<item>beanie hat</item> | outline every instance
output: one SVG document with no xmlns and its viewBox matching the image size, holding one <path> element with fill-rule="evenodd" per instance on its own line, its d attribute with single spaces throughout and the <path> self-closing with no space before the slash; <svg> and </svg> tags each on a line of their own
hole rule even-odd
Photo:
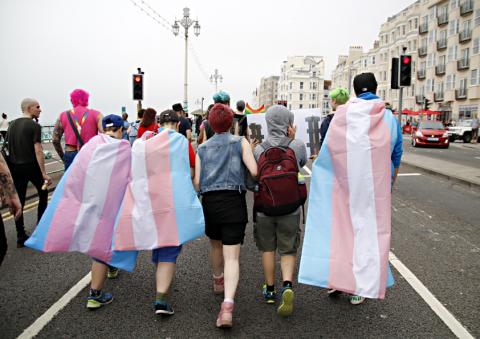
<svg viewBox="0 0 480 339">
<path fill-rule="evenodd" d="M 229 94 L 223 91 L 222 91 L 215 93 L 213 96 L 214 103 L 220 103 L 225 104 L 230 102 L 230 98 Z"/>
<path fill-rule="evenodd" d="M 84 90 L 80 89 L 75 89 L 70 95 L 71 102 L 74 108 L 75 107 L 79 106 L 88 107 L 89 93 Z"/>
<path fill-rule="evenodd" d="M 232 125 L 234 113 L 231 108 L 221 103 L 216 103 L 210 111 L 208 121 L 210 125 L 215 132 L 216 133 L 220 133 L 228 131 Z"/>
<path fill-rule="evenodd" d="M 331 91 L 330 91 L 329 95 L 331 99 L 336 101 L 337 104 L 342 105 L 346 103 L 349 99 L 349 94 L 348 90 L 342 87 L 338 87 Z"/>
<path fill-rule="evenodd" d="M 177 103 L 173 105 L 172 104 L 172 109 L 176 112 L 178 112 L 183 111 L 183 107 L 181 103 Z"/>
<path fill-rule="evenodd" d="M 363 93 L 367 92 L 376 93 L 377 86 L 377 82 L 373 73 L 369 72 L 365 73 L 362 73 L 356 76 L 355 77 L 353 83 L 354 89 L 357 96 Z"/>
</svg>

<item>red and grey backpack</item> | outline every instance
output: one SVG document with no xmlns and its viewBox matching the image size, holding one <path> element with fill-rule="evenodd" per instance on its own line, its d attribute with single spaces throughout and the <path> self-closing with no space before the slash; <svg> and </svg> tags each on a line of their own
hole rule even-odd
<svg viewBox="0 0 480 339">
<path fill-rule="evenodd" d="M 303 206 L 307 198 L 307 191 L 305 183 L 299 183 L 298 178 L 299 169 L 296 157 L 294 151 L 288 146 L 293 140 L 289 138 L 285 138 L 278 146 L 271 146 L 267 141 L 260 145 L 264 150 L 260 156 L 258 162 L 258 170 L 259 186 L 257 192 L 254 193 L 254 212 L 261 212 L 268 216 L 277 216 L 286 215 L 291 213 L 298 209 L 298 207 Z"/>
</svg>

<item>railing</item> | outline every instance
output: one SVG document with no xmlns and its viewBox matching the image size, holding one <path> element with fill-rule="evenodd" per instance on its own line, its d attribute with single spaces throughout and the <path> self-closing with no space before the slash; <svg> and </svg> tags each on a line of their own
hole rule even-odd
<svg viewBox="0 0 480 339">
<path fill-rule="evenodd" d="M 437 41 L 437 49 L 438 51 L 443 50 L 447 48 L 447 40 L 445 39 L 441 39 Z"/>
<path fill-rule="evenodd" d="M 468 0 L 463 2 L 462 2 L 460 6 L 460 14 L 461 16 L 469 14 L 473 12 L 473 2 L 472 0 Z"/>
<path fill-rule="evenodd" d="M 42 126 L 41 133 L 41 139 L 42 143 L 49 142 L 53 141 L 52 140 L 53 133 L 54 127 L 53 125 L 45 125 L 47 126 Z"/>
<path fill-rule="evenodd" d="M 417 71 L 417 79 L 420 80 L 424 80 L 426 77 L 426 73 L 425 69 L 421 69 Z"/>
<path fill-rule="evenodd" d="M 470 41 L 472 37 L 472 31 L 470 30 L 464 30 L 460 32 L 459 33 L 459 42 L 461 43 Z"/>
<path fill-rule="evenodd" d="M 427 46 L 422 46 L 418 48 L 418 55 L 421 57 L 423 57 L 427 55 Z"/>
<path fill-rule="evenodd" d="M 416 104 L 423 105 L 424 103 L 424 95 L 417 95 L 415 96 Z"/>
<path fill-rule="evenodd" d="M 455 96 L 456 100 L 460 100 L 468 98 L 467 97 L 467 89 L 465 88 L 461 88 L 456 90 L 455 91 Z"/>
<path fill-rule="evenodd" d="M 469 68 L 469 59 L 464 58 L 457 61 L 457 70 L 465 70 Z"/>
<path fill-rule="evenodd" d="M 448 14 L 446 11 L 445 13 L 441 13 L 441 14 L 437 16 L 437 22 L 438 26 L 440 26 L 444 25 L 448 23 Z"/>
<path fill-rule="evenodd" d="M 435 68 L 435 74 L 438 75 L 444 75 L 446 70 L 445 64 L 440 64 L 442 65 L 437 65 Z"/>
<path fill-rule="evenodd" d="M 423 23 L 419 25 L 419 34 L 424 34 L 428 32 L 428 23 Z"/>
<path fill-rule="evenodd" d="M 442 91 L 438 92 L 434 92 L 434 101 L 436 102 L 443 101 L 444 99 L 444 92 Z"/>
</svg>

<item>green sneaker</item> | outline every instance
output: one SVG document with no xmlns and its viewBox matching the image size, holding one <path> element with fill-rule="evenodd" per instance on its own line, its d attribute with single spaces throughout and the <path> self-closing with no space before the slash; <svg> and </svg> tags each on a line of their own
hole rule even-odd
<svg viewBox="0 0 480 339">
<path fill-rule="evenodd" d="M 366 299 L 365 297 L 354 295 L 353 295 L 349 297 L 351 305 L 358 305 L 364 302 Z"/>
<path fill-rule="evenodd" d="M 277 310 L 278 315 L 283 316 L 290 316 L 293 312 L 294 294 L 293 290 L 289 287 L 283 289 L 282 296 L 282 300 L 280 305 Z"/>
<path fill-rule="evenodd" d="M 267 291 L 267 284 L 264 284 L 262 288 L 262 292 L 264 299 L 267 304 L 274 304 L 276 300 L 276 291 Z"/>
<path fill-rule="evenodd" d="M 107 276 L 108 279 L 113 279 L 117 278 L 117 277 L 119 273 L 119 269 L 117 268 L 112 267 L 111 269 L 109 266 Z"/>
<path fill-rule="evenodd" d="M 86 307 L 91 310 L 94 310 L 99 308 L 103 306 L 104 305 L 111 303 L 113 301 L 113 297 L 111 293 L 102 292 L 99 296 L 94 296 L 90 295 L 87 299 L 87 305 Z"/>
</svg>

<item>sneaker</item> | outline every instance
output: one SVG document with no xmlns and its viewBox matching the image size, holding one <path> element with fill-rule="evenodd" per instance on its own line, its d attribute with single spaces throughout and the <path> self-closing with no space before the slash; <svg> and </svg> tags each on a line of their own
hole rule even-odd
<svg viewBox="0 0 480 339">
<path fill-rule="evenodd" d="M 281 316 L 288 316 L 292 314 L 293 312 L 294 294 L 293 290 L 289 287 L 283 289 L 282 296 L 282 300 L 280 305 L 277 310 L 277 313 Z"/>
<path fill-rule="evenodd" d="M 24 243 L 29 239 L 29 235 L 25 234 L 22 235 L 17 237 L 17 248 L 21 248 L 25 247 Z"/>
<path fill-rule="evenodd" d="M 222 302 L 220 311 L 217 318 L 216 325 L 219 328 L 231 328 L 233 324 L 233 312 L 234 304 L 229 302 Z"/>
<path fill-rule="evenodd" d="M 353 295 L 349 297 L 351 305 L 358 305 L 364 302 L 367 299 L 364 297 L 359 296 L 355 295 Z"/>
<path fill-rule="evenodd" d="M 330 289 L 327 291 L 327 295 L 331 297 L 337 296 L 341 294 L 342 292 L 338 290 L 334 289 Z"/>
<path fill-rule="evenodd" d="M 224 293 L 224 277 L 222 273 L 222 276 L 218 278 L 214 277 L 213 280 L 213 286 L 214 294 L 220 294 Z"/>
<path fill-rule="evenodd" d="M 174 314 L 174 310 L 170 304 L 165 302 L 163 302 L 155 301 L 154 306 L 155 310 L 155 314 L 168 315 L 172 315 Z"/>
<path fill-rule="evenodd" d="M 274 304 L 276 300 L 276 291 L 267 291 L 267 284 L 264 284 L 262 288 L 262 293 L 266 303 L 269 304 Z"/>
<path fill-rule="evenodd" d="M 87 308 L 91 310 L 94 310 L 99 308 L 103 306 L 104 305 L 111 303 L 113 301 L 113 297 L 111 293 L 103 292 L 98 296 L 89 296 L 87 299 Z"/>
<path fill-rule="evenodd" d="M 117 268 L 112 267 L 110 268 L 109 266 L 107 275 L 108 279 L 113 279 L 117 278 L 117 277 L 119 273 L 119 269 Z"/>
</svg>

